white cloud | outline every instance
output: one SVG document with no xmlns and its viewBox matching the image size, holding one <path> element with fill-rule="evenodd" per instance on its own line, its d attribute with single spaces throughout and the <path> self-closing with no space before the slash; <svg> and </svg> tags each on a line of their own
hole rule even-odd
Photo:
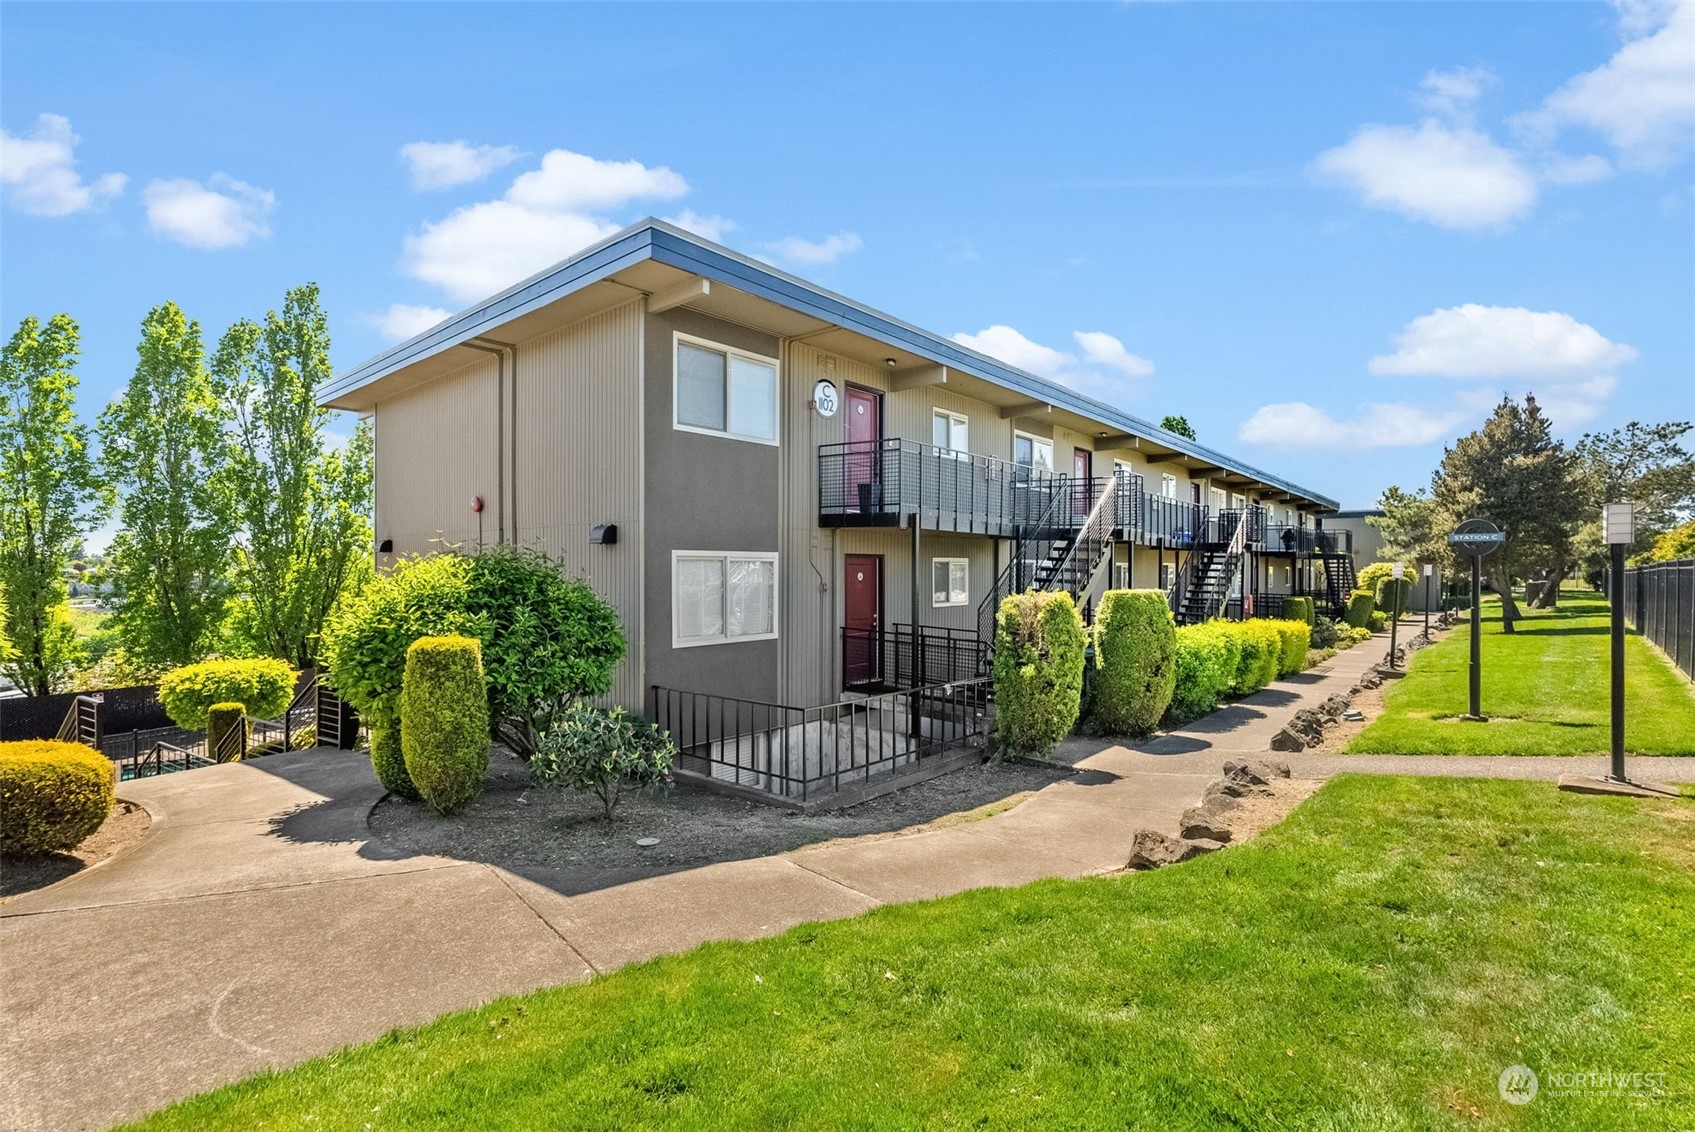
<svg viewBox="0 0 1695 1132">
<path fill-rule="evenodd" d="M 423 305 L 395 303 L 382 313 L 369 316 L 367 321 L 389 339 L 399 341 L 411 338 L 429 329 L 450 317 L 451 312 L 444 309 Z"/>
<path fill-rule="evenodd" d="M 1126 378 L 1147 376 L 1154 371 L 1154 363 L 1128 352 L 1121 341 L 1112 335 L 1096 331 L 1074 331 L 1074 337 L 1083 351 L 1081 356 L 1037 343 L 1010 326 L 997 323 L 975 334 L 957 333 L 952 336 L 955 342 L 1029 372 L 1067 386 L 1085 394 L 1105 399 L 1125 392 Z"/>
<path fill-rule="evenodd" d="M 1467 127 L 1452 127 L 1432 119 L 1415 128 L 1369 124 L 1357 131 L 1347 143 L 1319 155 L 1315 169 L 1324 178 L 1353 188 L 1367 205 L 1450 228 L 1473 230 L 1501 226 L 1527 213 L 1538 200 L 1536 180 L 1511 152 L 1497 145 L 1488 135 Z"/>
<path fill-rule="evenodd" d="M 1547 97 L 1539 108 L 1517 118 L 1514 123 L 1529 139 L 1547 141 L 1567 127 L 1588 128 L 1603 135 L 1627 164 L 1651 169 L 1665 166 L 1695 147 L 1695 3 L 1656 5 L 1634 4 L 1621 5 L 1621 27 L 1630 38 L 1602 67 L 1576 76 Z"/>
<path fill-rule="evenodd" d="M 1570 185 L 1591 183 L 1606 179 L 1613 174 L 1612 165 L 1607 159 L 1596 154 L 1574 157 L 1556 153 L 1549 153 L 1542 156 L 1537 174 L 1544 183 L 1560 185 Z"/>
<path fill-rule="evenodd" d="M 736 227 L 735 221 L 716 215 L 700 215 L 689 209 L 685 209 L 677 215 L 663 218 L 666 222 L 696 234 L 708 240 L 721 243 L 725 235 Z"/>
<path fill-rule="evenodd" d="M 806 265 L 820 265 L 833 263 L 843 255 L 859 250 L 862 246 L 861 237 L 854 233 L 844 231 L 827 237 L 820 241 L 810 241 L 799 237 L 791 236 L 767 245 L 767 250 L 778 259 Z"/>
<path fill-rule="evenodd" d="M 450 142 L 412 142 L 402 146 L 399 152 L 409 169 L 414 189 L 421 191 L 440 189 L 475 182 L 522 156 L 517 148 L 508 146 L 473 145 L 462 139 Z"/>
<path fill-rule="evenodd" d="M 604 161 L 563 150 L 546 153 L 539 168 L 520 174 L 501 198 L 462 207 L 403 240 L 403 268 L 408 275 L 439 286 L 455 299 L 470 301 L 487 296 L 545 268 L 616 231 L 621 226 L 604 214 L 643 199 L 673 199 L 687 192 L 686 180 L 665 166 L 649 168 L 636 161 Z"/>
<path fill-rule="evenodd" d="M 1437 412 L 1404 403 L 1369 403 L 1360 418 L 1340 421 L 1323 410 L 1305 402 L 1270 403 L 1255 411 L 1238 429 L 1237 438 L 1244 443 L 1281 450 L 1337 449 L 1367 449 L 1417 446 L 1436 442 L 1463 423 L 1465 416 L 1458 412 Z"/>
<path fill-rule="evenodd" d="M 69 120 L 61 115 L 45 113 L 38 116 L 33 132 L 27 136 L 14 135 L 0 127 L 0 182 L 12 207 L 27 214 L 55 217 L 88 210 L 119 194 L 128 180 L 123 174 L 107 173 L 86 184 L 75 169 L 75 149 L 81 139 L 72 130 Z"/>
<path fill-rule="evenodd" d="M 209 250 L 240 246 L 271 234 L 266 220 L 275 205 L 275 194 L 217 173 L 204 185 L 191 179 L 154 180 L 142 192 L 151 229 L 167 238 L 189 246 Z"/>
<path fill-rule="evenodd" d="M 1448 71 L 1430 71 L 1421 82 L 1421 92 L 1417 99 L 1428 110 L 1449 117 L 1461 117 L 1468 114 L 1472 105 L 1479 99 L 1487 88 L 1498 84 L 1499 79 L 1484 67 L 1458 67 Z"/>
<path fill-rule="evenodd" d="M 1522 378 L 1547 381 L 1579 381 L 1601 375 L 1635 359 L 1639 352 L 1629 345 L 1612 342 L 1593 328 L 1562 312 L 1470 304 L 1438 310 L 1410 321 L 1396 337 L 1396 352 L 1372 358 L 1368 367 L 1373 374 L 1396 376 L 1430 375 L 1461 379 Z"/>
<path fill-rule="evenodd" d="M 1073 336 L 1083 350 L 1083 358 L 1088 362 L 1106 366 L 1131 377 L 1142 377 L 1152 375 L 1155 367 L 1151 361 L 1128 352 L 1121 340 L 1112 335 L 1097 331 L 1076 331 Z"/>
</svg>

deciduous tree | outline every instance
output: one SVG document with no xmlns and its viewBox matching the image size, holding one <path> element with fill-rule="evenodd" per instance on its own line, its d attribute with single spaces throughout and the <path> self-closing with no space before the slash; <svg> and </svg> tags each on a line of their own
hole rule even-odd
<svg viewBox="0 0 1695 1132">
<path fill-rule="evenodd" d="M 110 404 L 98 420 L 106 479 L 121 492 L 120 529 L 109 548 L 106 575 L 113 584 L 116 607 L 111 623 L 129 657 L 144 663 L 193 664 L 212 650 L 222 624 L 228 594 L 227 571 L 234 525 L 224 469 L 223 409 L 206 368 L 199 323 L 187 319 L 173 302 L 152 309 L 143 321 L 137 367 L 122 396 Z"/>
<path fill-rule="evenodd" d="M 33 315 L 24 319 L 0 356 L 0 590 L 5 596 L 5 632 L 12 649 L 2 671 L 29 695 L 48 695 L 76 663 L 75 634 L 69 621 L 64 571 L 84 536 L 99 520 L 103 501 L 100 482 L 89 448 L 88 428 L 75 418 L 75 396 L 79 330 L 69 315 L 60 313 L 43 323 Z"/>
<path fill-rule="evenodd" d="M 1193 440 L 1197 439 L 1195 431 L 1185 416 L 1168 414 L 1161 419 L 1160 427 L 1166 431 Z"/>
</svg>

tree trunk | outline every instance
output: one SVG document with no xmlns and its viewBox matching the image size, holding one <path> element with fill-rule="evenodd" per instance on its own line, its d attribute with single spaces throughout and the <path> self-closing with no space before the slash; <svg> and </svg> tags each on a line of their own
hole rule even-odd
<svg viewBox="0 0 1695 1132">
<path fill-rule="evenodd" d="M 1549 609 L 1557 606 L 1560 583 L 1567 566 L 1562 559 L 1557 558 L 1552 560 L 1546 574 L 1547 582 L 1535 601 L 1530 604 L 1532 609 Z"/>
<path fill-rule="evenodd" d="M 1515 623 L 1522 616 L 1513 597 L 1510 573 L 1499 570 L 1489 572 L 1488 578 L 1501 600 L 1503 632 L 1510 634 L 1515 632 Z"/>
</svg>

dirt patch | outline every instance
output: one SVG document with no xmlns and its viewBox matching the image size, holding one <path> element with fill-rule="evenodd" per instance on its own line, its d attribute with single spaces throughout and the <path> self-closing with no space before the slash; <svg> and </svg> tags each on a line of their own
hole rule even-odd
<svg viewBox="0 0 1695 1132">
<path fill-rule="evenodd" d="M 680 784 L 666 795 L 626 795 L 612 824 L 603 819 L 599 802 L 591 796 L 541 789 L 531 785 L 526 764 L 497 746 L 481 798 L 450 817 L 441 817 L 424 805 L 387 797 L 373 811 L 369 823 L 376 838 L 407 851 L 499 864 L 617 869 L 686 867 L 771 855 L 830 840 L 880 834 L 897 835 L 932 826 L 974 821 L 1011 808 L 1045 785 L 1075 773 L 1069 765 L 975 764 L 843 810 L 804 815 Z M 641 849 L 636 840 L 657 837 L 659 845 Z"/>
<path fill-rule="evenodd" d="M 1322 779 L 1278 778 L 1271 781 L 1268 788 L 1272 791 L 1271 796 L 1252 796 L 1239 799 L 1239 806 L 1216 816 L 1232 831 L 1231 845 L 1249 840 L 1264 830 L 1280 822 L 1300 804 L 1317 791 L 1325 783 Z"/>
<path fill-rule="evenodd" d="M 1324 730 L 1322 743 L 1309 749 L 1309 753 L 1332 754 L 1341 754 L 1351 740 L 1383 714 L 1386 685 L 1377 688 L 1363 689 L 1352 698 L 1349 706 L 1360 711 L 1365 717 L 1360 721 L 1340 720 Z"/>
<path fill-rule="evenodd" d="M 28 857 L 0 857 L 0 897 L 8 897 L 40 889 L 65 879 L 124 852 L 142 839 L 150 826 L 150 817 L 145 809 L 132 803 L 119 800 L 106 820 L 96 831 L 70 852 Z"/>
</svg>

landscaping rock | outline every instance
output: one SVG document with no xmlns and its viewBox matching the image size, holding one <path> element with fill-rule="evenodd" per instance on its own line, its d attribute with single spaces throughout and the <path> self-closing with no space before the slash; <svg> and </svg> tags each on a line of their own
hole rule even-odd
<svg viewBox="0 0 1695 1132">
<path fill-rule="evenodd" d="M 1291 773 L 1289 766 L 1285 763 L 1271 760 L 1254 760 L 1239 762 L 1232 760 L 1223 763 L 1224 774 L 1227 781 L 1245 785 L 1258 786 L 1267 786 L 1272 778 L 1289 778 Z"/>
<path fill-rule="evenodd" d="M 1291 727 L 1285 727 L 1274 736 L 1270 743 L 1270 749 L 1274 751 L 1287 752 L 1301 752 L 1309 745 L 1303 735 Z"/>
<path fill-rule="evenodd" d="M 1229 827 L 1214 815 L 1207 813 L 1203 807 L 1195 807 L 1184 812 L 1180 819 L 1180 835 L 1187 840 L 1209 840 L 1222 843 L 1231 841 L 1233 835 Z"/>
<path fill-rule="evenodd" d="M 1151 869 L 1188 860 L 1203 853 L 1222 848 L 1222 843 L 1212 839 L 1180 840 L 1154 830 L 1142 829 L 1135 834 L 1127 867 L 1133 869 Z"/>
<path fill-rule="evenodd" d="M 1216 816 L 1238 808 L 1241 804 L 1237 799 L 1227 794 L 1221 793 L 1207 793 L 1203 798 L 1198 808 L 1202 811 L 1210 815 Z"/>
</svg>

